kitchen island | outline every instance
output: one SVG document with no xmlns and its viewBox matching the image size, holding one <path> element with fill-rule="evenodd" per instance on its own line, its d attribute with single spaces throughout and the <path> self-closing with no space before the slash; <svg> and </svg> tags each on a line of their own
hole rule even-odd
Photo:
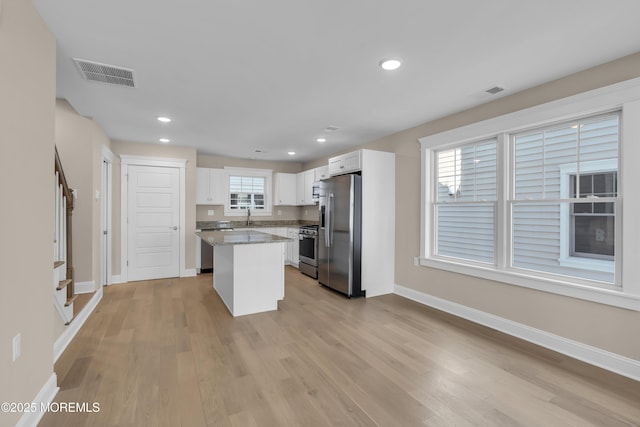
<svg viewBox="0 0 640 427">
<path fill-rule="evenodd" d="M 284 244 L 291 239 L 283 237 L 252 230 L 241 230 L 239 231 L 209 231 L 197 232 L 196 235 L 202 239 L 202 243 L 213 246 L 214 267 L 213 286 L 233 317 L 268 311 L 277 310 L 279 301 L 284 298 Z"/>
</svg>

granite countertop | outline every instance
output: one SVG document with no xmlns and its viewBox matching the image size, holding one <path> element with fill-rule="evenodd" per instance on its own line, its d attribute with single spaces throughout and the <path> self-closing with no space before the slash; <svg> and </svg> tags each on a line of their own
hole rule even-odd
<svg viewBox="0 0 640 427">
<path fill-rule="evenodd" d="M 246 220 L 241 220 L 237 221 L 196 221 L 196 229 L 200 230 L 207 229 L 217 228 L 221 226 L 230 226 L 235 229 L 242 228 L 281 227 L 298 227 L 301 225 L 310 225 L 317 224 L 317 221 L 301 220 L 267 220 L 263 221 L 257 220 L 256 221 L 252 220 L 249 226 L 246 225 Z"/>
<path fill-rule="evenodd" d="M 205 242 L 212 246 L 246 244 L 274 243 L 290 241 L 293 239 L 256 231 L 244 230 L 235 231 L 210 231 L 196 232 L 195 234 Z"/>
</svg>

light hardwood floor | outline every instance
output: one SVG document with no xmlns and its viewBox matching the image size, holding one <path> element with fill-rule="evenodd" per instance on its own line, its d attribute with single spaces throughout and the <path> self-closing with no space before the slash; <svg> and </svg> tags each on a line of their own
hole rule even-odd
<svg viewBox="0 0 640 427">
<path fill-rule="evenodd" d="M 364 299 L 347 299 L 328 290 L 293 269 L 286 268 L 286 296 L 276 312 L 232 318 L 212 288 L 211 273 L 194 278 L 147 281 L 112 286 L 106 289 L 101 303 L 54 367 L 61 389 L 55 401 L 100 403 L 99 413 L 46 413 L 39 426 L 414 426 L 419 425 L 442 426 L 619 426 L 640 425 L 640 383 L 599 369 L 393 295 Z"/>
</svg>

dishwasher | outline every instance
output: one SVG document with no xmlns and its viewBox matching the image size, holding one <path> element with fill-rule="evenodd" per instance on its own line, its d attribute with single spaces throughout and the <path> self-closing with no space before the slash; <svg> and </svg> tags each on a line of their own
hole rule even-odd
<svg viewBox="0 0 640 427">
<path fill-rule="evenodd" d="M 197 274 L 213 272 L 213 246 L 206 243 L 200 242 L 200 269 Z M 204 227 L 199 230 L 201 231 L 233 231 L 233 227 L 229 221 L 218 221 L 214 226 L 210 227 Z"/>
</svg>

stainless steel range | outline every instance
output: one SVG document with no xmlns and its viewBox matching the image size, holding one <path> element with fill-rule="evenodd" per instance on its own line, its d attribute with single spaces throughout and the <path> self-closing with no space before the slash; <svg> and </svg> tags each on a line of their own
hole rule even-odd
<svg viewBox="0 0 640 427">
<path fill-rule="evenodd" d="M 318 253 L 318 225 L 302 225 L 299 230 L 299 270 L 304 274 L 316 279 L 318 278 L 318 261 L 317 257 Z"/>
</svg>

